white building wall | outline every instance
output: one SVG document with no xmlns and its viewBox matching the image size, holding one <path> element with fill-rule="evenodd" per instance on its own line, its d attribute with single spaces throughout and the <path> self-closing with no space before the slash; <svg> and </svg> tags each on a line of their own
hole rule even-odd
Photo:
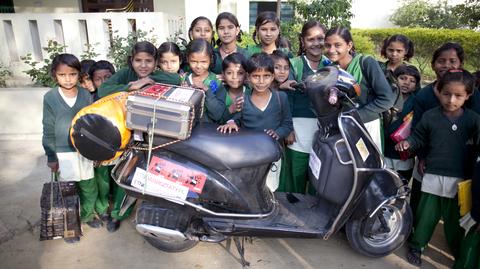
<svg viewBox="0 0 480 269">
<path fill-rule="evenodd" d="M 217 0 L 185 0 L 185 20 L 186 32 L 189 28 L 191 23 L 195 18 L 199 16 L 203 16 L 208 18 L 214 25 L 218 13 Z"/>
<path fill-rule="evenodd" d="M 49 40 L 55 40 L 67 46 L 66 52 L 79 56 L 85 51 L 87 41 L 99 55 L 95 60 L 106 59 L 110 43 L 108 28 L 108 21 L 110 21 L 114 36 L 126 37 L 132 29 L 130 21 L 135 21 L 136 29 L 148 32 L 148 38 L 155 37 L 159 43 L 165 41 L 170 34 L 179 30 L 175 27 L 184 27 L 179 17 L 160 12 L 138 13 L 38 13 L 0 14 L 0 39 L 7 42 L 0 42 L 0 61 L 12 70 L 15 77 L 26 77 L 21 71 L 29 69 L 19 58 L 32 52 L 34 60 L 42 62 L 46 56 L 42 48 L 47 46 Z"/>
<path fill-rule="evenodd" d="M 235 15 L 239 21 L 240 27 L 244 32 L 248 32 L 249 30 L 249 1 L 247 0 L 223 0 L 220 5 L 218 13 L 223 12 L 229 12 Z"/>
<path fill-rule="evenodd" d="M 81 0 L 14 0 L 14 5 L 15 13 L 73 13 L 81 11 Z"/>
</svg>

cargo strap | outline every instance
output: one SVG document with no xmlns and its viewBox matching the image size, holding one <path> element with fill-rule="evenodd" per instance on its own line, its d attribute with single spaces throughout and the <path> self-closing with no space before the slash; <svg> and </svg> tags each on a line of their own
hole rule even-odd
<svg viewBox="0 0 480 269">
<path fill-rule="evenodd" d="M 186 105 L 190 107 L 190 117 L 191 121 L 195 120 L 195 109 L 194 105 L 189 102 L 185 102 L 181 100 L 173 99 L 164 95 L 160 95 L 151 93 L 147 93 L 140 91 L 135 91 L 128 94 L 135 94 L 147 96 L 156 97 L 155 103 L 154 103 L 152 119 L 151 124 L 152 122 L 151 128 L 148 129 L 149 141 L 149 146 L 145 147 L 129 146 L 129 148 L 137 150 L 147 151 L 151 152 L 153 150 L 167 146 L 181 141 L 183 141 L 179 139 L 164 143 L 153 147 L 153 133 L 155 128 L 156 116 L 156 105 L 159 100 L 164 100 L 168 98 L 172 101 L 180 103 Z M 202 100 L 200 111 L 200 118 L 203 116 L 205 97 Z M 192 134 L 191 133 L 193 126 L 193 122 L 189 122 L 189 127 L 188 134 Z M 193 90 L 198 91 L 198 89 L 190 88 Z M 156 84 L 165 85 L 158 83 Z"/>
<path fill-rule="evenodd" d="M 147 150 L 148 152 L 146 165 L 145 169 L 147 172 L 147 178 L 144 184 L 142 194 L 145 195 L 145 191 L 147 187 L 148 178 L 150 174 L 148 171 L 148 165 L 150 164 L 152 151 L 157 149 L 163 147 L 182 141 L 182 140 L 178 139 L 153 147 L 154 129 L 155 131 L 156 115 L 157 105 L 158 101 L 166 97 L 162 95 L 158 97 L 158 94 L 153 106 L 153 112 L 151 120 L 151 125 L 148 129 L 148 148 L 140 147 L 130 146 L 130 148 L 138 150 Z M 187 104 L 191 107 L 190 111 L 191 115 L 191 120 L 195 120 L 195 110 L 192 104 Z M 193 125 L 190 121 L 188 133 L 191 133 Z"/>
</svg>

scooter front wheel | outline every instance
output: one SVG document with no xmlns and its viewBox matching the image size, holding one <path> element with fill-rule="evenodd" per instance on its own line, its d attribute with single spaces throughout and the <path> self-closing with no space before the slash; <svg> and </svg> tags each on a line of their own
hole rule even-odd
<svg viewBox="0 0 480 269">
<path fill-rule="evenodd" d="M 157 238 L 150 237 L 148 236 L 144 236 L 144 239 L 150 244 L 156 248 L 162 251 L 169 252 L 181 252 L 186 251 L 192 248 L 198 244 L 198 241 L 194 240 L 190 240 L 188 239 L 180 241 L 168 241 Z"/>
<path fill-rule="evenodd" d="M 413 218 L 412 212 L 410 207 L 406 201 L 402 199 L 392 204 L 384 204 L 377 213 L 371 219 L 368 215 L 362 219 L 350 219 L 346 224 L 346 232 L 347 238 L 352 248 L 364 255 L 371 257 L 382 257 L 391 253 L 403 245 L 408 237 L 411 229 Z"/>
</svg>

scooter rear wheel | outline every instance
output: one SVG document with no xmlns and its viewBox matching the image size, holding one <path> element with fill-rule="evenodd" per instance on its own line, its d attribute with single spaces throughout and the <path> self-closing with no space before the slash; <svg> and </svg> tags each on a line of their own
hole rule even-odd
<svg viewBox="0 0 480 269">
<path fill-rule="evenodd" d="M 145 236 L 144 235 L 144 239 L 153 246 L 158 249 L 165 252 L 181 252 L 186 251 L 192 248 L 198 244 L 198 241 L 192 240 L 187 239 L 182 241 L 166 241 L 156 238 Z"/>
<path fill-rule="evenodd" d="M 391 253 L 403 245 L 410 233 L 413 219 L 411 208 L 405 200 L 398 200 L 393 204 L 386 204 L 382 206 L 377 214 L 370 219 L 367 215 L 364 219 L 350 219 L 346 224 L 346 232 L 347 238 L 352 248 L 364 255 L 371 257 L 382 257 Z M 386 221 L 383 224 L 380 218 Z"/>
</svg>

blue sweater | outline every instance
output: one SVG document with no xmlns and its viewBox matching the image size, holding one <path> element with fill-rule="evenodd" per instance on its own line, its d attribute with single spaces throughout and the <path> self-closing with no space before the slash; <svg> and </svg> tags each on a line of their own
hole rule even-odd
<svg viewBox="0 0 480 269">
<path fill-rule="evenodd" d="M 264 111 L 261 110 L 252 103 L 250 95 L 246 95 L 242 111 L 236 114 L 233 118 L 237 125 L 244 128 L 261 131 L 271 129 L 275 131 L 281 140 L 288 136 L 293 129 L 293 124 L 288 102 L 287 95 L 283 92 L 273 90 L 272 93 L 271 99 Z"/>
</svg>

